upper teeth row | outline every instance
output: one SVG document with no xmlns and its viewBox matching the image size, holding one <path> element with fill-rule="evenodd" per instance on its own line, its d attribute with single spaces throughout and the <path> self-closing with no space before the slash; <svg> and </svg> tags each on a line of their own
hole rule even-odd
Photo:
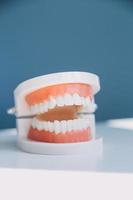
<svg viewBox="0 0 133 200">
<path fill-rule="evenodd" d="M 79 119 L 71 120 L 65 121 L 67 120 L 59 121 L 55 120 L 54 122 L 46 121 L 41 121 L 35 118 L 32 121 L 32 126 L 35 130 L 35 128 L 39 130 L 39 131 L 43 130 L 56 133 L 56 134 L 61 133 L 66 133 L 68 131 L 76 130 L 80 130 L 87 129 L 89 126 L 89 121 L 86 119 Z"/>
<path fill-rule="evenodd" d="M 63 96 L 53 97 L 51 96 L 49 100 L 50 101 L 46 101 L 39 104 L 34 104 L 36 105 L 31 106 L 31 113 L 34 114 L 40 114 L 46 112 L 50 109 L 52 109 L 56 107 L 56 106 L 60 107 L 64 106 L 77 105 L 84 105 L 82 106 L 87 107 L 89 112 L 94 112 L 95 110 L 95 104 L 92 103 L 89 97 L 81 97 L 77 94 L 76 93 L 72 95 L 68 94 L 67 94 Z"/>
</svg>

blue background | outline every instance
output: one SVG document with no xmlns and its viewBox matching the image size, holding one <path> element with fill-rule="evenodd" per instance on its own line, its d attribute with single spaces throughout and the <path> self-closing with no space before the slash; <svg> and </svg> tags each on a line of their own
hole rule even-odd
<svg viewBox="0 0 133 200">
<path fill-rule="evenodd" d="M 97 102 L 99 105 L 99 109 L 97 113 L 97 120 L 103 120 L 111 118 L 129 117 L 132 116 L 132 112 L 133 92 L 132 94 L 133 76 L 133 2 L 128 0 L 123 1 L 117 0 L 55 0 L 30 0 L 8 1 L 0 1 L 0 90 L 0 128 L 12 127 L 15 126 L 15 118 L 6 115 L 6 108 L 13 106 L 13 91 L 17 84 L 24 80 L 35 76 L 52 72 L 72 70 L 87 71 L 93 72 L 97 74 L 101 77 L 101 84 L 102 90 L 97 96 Z"/>
</svg>

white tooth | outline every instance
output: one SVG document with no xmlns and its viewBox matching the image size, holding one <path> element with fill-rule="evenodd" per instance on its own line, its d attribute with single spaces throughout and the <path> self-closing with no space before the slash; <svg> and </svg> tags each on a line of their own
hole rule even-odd
<svg viewBox="0 0 133 200">
<path fill-rule="evenodd" d="M 73 128 L 74 130 L 78 130 L 78 119 L 74 120 L 73 121 Z"/>
<path fill-rule="evenodd" d="M 44 102 L 43 106 L 44 112 L 47 112 L 48 110 L 48 102 Z"/>
<path fill-rule="evenodd" d="M 90 107 L 91 103 L 91 101 L 89 97 L 85 98 L 85 105 L 89 107 Z"/>
<path fill-rule="evenodd" d="M 49 121 L 48 124 L 48 129 L 50 132 L 54 132 L 52 131 L 54 130 L 53 123 Z"/>
<path fill-rule="evenodd" d="M 68 120 L 67 123 L 67 131 L 72 131 L 72 121 L 74 120 Z"/>
<path fill-rule="evenodd" d="M 85 127 L 85 120 L 84 119 L 80 119 L 81 129 L 84 129 Z"/>
<path fill-rule="evenodd" d="M 77 130 L 81 130 L 82 128 L 81 127 L 81 123 L 80 119 L 77 119 Z"/>
<path fill-rule="evenodd" d="M 47 131 L 48 131 L 48 123 L 46 122 L 42 122 L 43 124 L 43 129 Z"/>
<path fill-rule="evenodd" d="M 81 104 L 84 105 L 85 105 L 85 98 L 84 97 L 80 97 L 81 99 Z"/>
<path fill-rule="evenodd" d="M 34 106 L 31 106 L 30 108 L 31 114 L 34 114 Z"/>
<path fill-rule="evenodd" d="M 37 114 L 39 109 L 38 110 L 38 105 L 37 104 L 33 106 L 32 105 L 32 110 L 33 114 Z"/>
<path fill-rule="evenodd" d="M 34 122 L 35 124 L 35 128 L 37 128 L 38 123 L 36 118 Z"/>
<path fill-rule="evenodd" d="M 89 120 L 85 120 L 85 129 L 89 127 Z"/>
<path fill-rule="evenodd" d="M 54 122 L 54 130 L 56 134 L 59 133 L 60 133 L 60 122 L 56 120 Z"/>
<path fill-rule="evenodd" d="M 64 120 L 60 122 L 61 132 L 64 133 L 67 131 L 67 124 L 65 120 Z"/>
<path fill-rule="evenodd" d="M 73 96 L 73 100 L 75 105 L 82 105 L 81 97 L 77 94 L 75 93 Z"/>
<path fill-rule="evenodd" d="M 82 127 L 82 119 L 78 119 L 78 126 L 79 130 L 80 130 L 84 129 Z"/>
<path fill-rule="evenodd" d="M 42 130 L 43 129 L 42 122 L 37 121 L 37 128 L 38 130 Z"/>
<path fill-rule="evenodd" d="M 41 104 L 42 103 L 38 104 L 38 114 L 41 114 Z"/>
<path fill-rule="evenodd" d="M 50 96 L 50 100 L 48 104 L 48 109 L 54 109 L 52 108 L 56 107 L 56 102 L 55 98 L 51 97 Z"/>
<path fill-rule="evenodd" d="M 64 104 L 67 105 L 73 105 L 73 99 L 71 95 L 70 94 L 66 94 L 64 97 Z"/>
<path fill-rule="evenodd" d="M 81 128 L 84 129 L 85 127 L 85 120 L 81 119 Z"/>
<path fill-rule="evenodd" d="M 42 103 L 40 103 L 40 113 L 43 113 L 44 111 L 44 104 Z"/>
<path fill-rule="evenodd" d="M 61 107 L 64 106 L 64 101 L 63 97 L 60 96 L 56 98 L 56 100 L 57 106 Z"/>
<path fill-rule="evenodd" d="M 33 118 L 32 123 L 32 127 L 35 128 L 36 128 L 36 120 L 37 119 Z"/>
</svg>

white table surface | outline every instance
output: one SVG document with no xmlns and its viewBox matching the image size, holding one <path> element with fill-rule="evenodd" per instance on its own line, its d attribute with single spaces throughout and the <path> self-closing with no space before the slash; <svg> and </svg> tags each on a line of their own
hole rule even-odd
<svg viewBox="0 0 133 200">
<path fill-rule="evenodd" d="M 16 142 L 16 129 L 0 130 L 0 168 L 16 168 L 37 169 L 60 170 L 75 170 L 90 171 L 115 172 L 133 172 L 133 130 L 126 130 L 107 127 L 106 123 L 102 123 L 97 125 L 97 135 L 102 136 L 103 138 L 103 159 L 98 161 L 97 166 L 94 166 L 92 162 L 90 163 L 87 155 L 69 155 L 61 156 L 63 155 L 57 156 L 41 155 L 25 153 L 18 149 Z"/>
<path fill-rule="evenodd" d="M 90 161 L 87 155 L 75 155 L 59 156 L 37 155 L 23 152 L 18 149 L 16 143 L 16 133 L 15 129 L 3 130 L 0 131 L 0 186 L 2 189 L 0 194 L 2 198 L 0 199 L 31 199 L 45 199 L 56 199 L 57 196 L 60 199 L 87 199 L 91 197 L 91 199 L 113 199 L 133 199 L 132 189 L 133 181 L 133 134 L 133 130 L 111 128 L 105 123 L 101 123 L 97 125 L 97 134 L 103 137 L 103 156 L 101 160 L 95 161 Z M 10 193 L 6 193 L 7 189 Z M 113 189 L 115 193 L 112 193 Z M 19 194 L 23 191 L 23 194 Z M 11 197 L 10 192 L 13 196 Z M 102 187 L 106 187 L 106 189 Z"/>
</svg>

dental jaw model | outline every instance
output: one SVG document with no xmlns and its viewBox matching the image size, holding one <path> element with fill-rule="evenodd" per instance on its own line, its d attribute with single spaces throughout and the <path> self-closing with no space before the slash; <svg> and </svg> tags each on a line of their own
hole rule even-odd
<svg viewBox="0 0 133 200">
<path fill-rule="evenodd" d="M 18 141 L 19 147 L 25 151 L 34 153 L 47 154 L 65 154 L 76 153 L 84 151 L 98 151 L 101 147 L 102 139 L 96 139 L 95 132 L 95 120 L 94 113 L 96 109 L 96 105 L 94 102 L 94 95 L 100 90 L 99 81 L 98 77 L 94 74 L 83 72 L 65 72 L 63 73 L 59 73 L 51 74 L 34 78 L 24 82 L 17 87 L 14 93 L 15 97 L 15 112 L 17 117 Z M 33 116 L 30 118 L 21 118 L 21 116 Z"/>
</svg>

